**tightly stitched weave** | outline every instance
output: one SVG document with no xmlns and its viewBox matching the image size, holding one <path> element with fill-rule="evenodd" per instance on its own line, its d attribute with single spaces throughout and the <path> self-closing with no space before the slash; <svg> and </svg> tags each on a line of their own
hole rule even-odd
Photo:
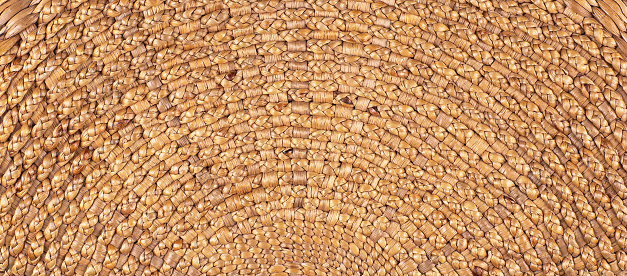
<svg viewBox="0 0 627 276">
<path fill-rule="evenodd" d="M 288 275 L 624 275 L 627 268 L 627 160 L 627 95 L 622 87 L 627 78 L 627 5 L 620 0 L 381 0 L 233 1 L 193 0 L 0 0 L 0 272 L 10 275 Z"/>
</svg>

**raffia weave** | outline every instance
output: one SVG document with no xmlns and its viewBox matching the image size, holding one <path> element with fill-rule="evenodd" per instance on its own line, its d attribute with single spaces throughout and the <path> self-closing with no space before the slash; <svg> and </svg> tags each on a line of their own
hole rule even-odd
<svg viewBox="0 0 627 276">
<path fill-rule="evenodd" d="M 366 1 L 362 0 L 254 1 L 0 0 L 0 272 L 9 275 L 196 275 L 211 274 L 408 275 L 625 275 L 627 264 L 627 154 L 627 95 L 623 89 L 627 74 L 627 6 L 620 0 L 474 0 Z"/>
</svg>

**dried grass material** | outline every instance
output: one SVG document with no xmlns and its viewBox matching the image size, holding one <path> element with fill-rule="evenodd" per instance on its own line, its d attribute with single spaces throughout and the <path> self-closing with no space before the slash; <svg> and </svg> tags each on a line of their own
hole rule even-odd
<svg viewBox="0 0 627 276">
<path fill-rule="evenodd" d="M 490 1 L 229 1 L 122 1 L 0 0 L 0 272 L 10 275 L 149 275 L 260 274 L 355 275 L 618 275 L 627 269 L 627 161 L 627 95 L 623 88 L 627 71 L 627 5 L 620 0 Z"/>
</svg>

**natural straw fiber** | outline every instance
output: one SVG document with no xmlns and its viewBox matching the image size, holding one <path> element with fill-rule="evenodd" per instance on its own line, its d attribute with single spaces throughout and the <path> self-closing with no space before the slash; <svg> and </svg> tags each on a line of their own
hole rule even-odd
<svg viewBox="0 0 627 276">
<path fill-rule="evenodd" d="M 0 0 L 0 274 L 13 275 L 300 275 L 627 275 L 627 95 L 622 87 L 627 81 L 627 5 L 621 0 L 417 0 L 200 1 L 192 0 Z"/>
</svg>

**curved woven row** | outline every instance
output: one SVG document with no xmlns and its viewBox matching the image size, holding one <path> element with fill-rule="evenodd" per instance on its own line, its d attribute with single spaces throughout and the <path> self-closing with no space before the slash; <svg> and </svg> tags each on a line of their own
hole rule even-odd
<svg viewBox="0 0 627 276">
<path fill-rule="evenodd" d="M 515 1 L 486 0 L 356 1 L 112 1 L 0 1 L 0 271 L 9 275 L 201 275 L 205 274 L 412 275 L 623 275 L 627 268 L 627 160 L 627 95 L 622 88 L 627 76 L 627 7 L 621 0 Z"/>
</svg>

